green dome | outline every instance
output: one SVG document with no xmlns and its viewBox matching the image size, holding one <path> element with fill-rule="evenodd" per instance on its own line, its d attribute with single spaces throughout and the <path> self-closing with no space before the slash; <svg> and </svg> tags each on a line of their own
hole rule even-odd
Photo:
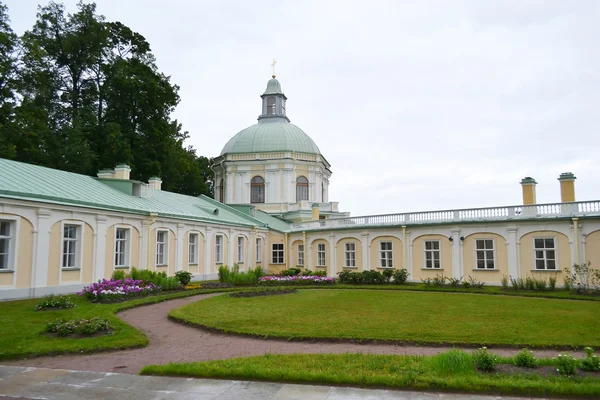
<svg viewBox="0 0 600 400">
<path fill-rule="evenodd" d="M 233 153 L 248 153 L 265 152 L 288 151 L 313 154 L 320 154 L 320 150 L 312 139 L 298 127 L 281 118 L 274 118 L 270 119 L 266 119 L 241 131 L 228 141 L 222 150 L 221 155 Z"/>
<path fill-rule="evenodd" d="M 267 87 L 263 95 L 276 94 L 283 94 L 279 81 L 273 77 L 273 78 L 268 81 Z"/>
</svg>

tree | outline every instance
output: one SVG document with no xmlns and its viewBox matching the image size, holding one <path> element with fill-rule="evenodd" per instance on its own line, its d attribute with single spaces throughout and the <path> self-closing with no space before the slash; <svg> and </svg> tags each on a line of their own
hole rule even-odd
<svg viewBox="0 0 600 400">
<path fill-rule="evenodd" d="M 4 4 L 0 3 L 0 157 L 9 158 L 13 158 L 17 155 L 15 142 L 18 135 L 14 119 L 15 96 L 14 89 L 17 64 L 16 50 L 18 42 L 17 36 L 12 30 L 10 26 L 10 20 L 8 16 L 8 9 Z"/>
</svg>

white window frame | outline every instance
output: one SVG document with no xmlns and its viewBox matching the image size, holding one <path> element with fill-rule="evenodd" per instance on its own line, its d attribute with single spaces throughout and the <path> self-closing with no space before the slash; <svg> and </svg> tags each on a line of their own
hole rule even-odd
<svg viewBox="0 0 600 400">
<path fill-rule="evenodd" d="M 379 268 L 394 268 L 393 251 L 393 243 L 391 240 L 379 241 L 379 261 L 380 259 Z M 385 245 L 390 244 L 390 249 L 384 249 L 383 247 L 384 243 Z"/>
<path fill-rule="evenodd" d="M 199 265 L 199 238 L 200 236 L 198 232 L 188 232 L 188 265 Z M 195 237 L 195 242 L 192 242 L 190 238 Z M 192 251 L 193 248 L 193 253 Z"/>
<path fill-rule="evenodd" d="M 298 254 L 297 265 L 300 266 L 304 266 L 305 258 L 304 244 L 302 243 L 300 244 L 298 244 Z"/>
<path fill-rule="evenodd" d="M 168 266 L 169 256 L 169 229 L 156 229 L 156 243 L 155 266 Z M 163 248 L 162 259 L 159 263 L 159 245 L 163 243 Z M 165 233 L 165 242 L 159 242 L 158 238 L 160 233 Z"/>
<path fill-rule="evenodd" d="M 433 239 L 429 240 L 423 240 L 423 268 L 429 270 L 439 270 L 443 269 L 442 266 L 442 244 L 441 240 L 437 239 Z M 438 242 L 438 249 L 427 249 L 425 245 L 429 242 L 433 242 L 431 243 Z M 432 266 L 430 267 L 427 266 L 427 255 L 428 251 L 432 253 Z M 435 259 L 433 255 L 437 251 L 439 254 L 439 265 L 437 268 L 435 265 Z"/>
<path fill-rule="evenodd" d="M 534 262 L 533 266 L 533 270 L 538 271 L 560 271 L 557 267 L 558 259 L 558 240 L 556 236 L 538 236 L 533 238 L 533 258 Z M 553 248 L 545 248 L 545 241 L 552 238 L 553 242 Z M 544 240 L 544 247 L 539 249 L 536 247 L 535 240 Z M 540 260 L 544 262 L 544 268 L 537 269 L 537 261 Z M 547 251 L 554 251 L 554 257 L 555 258 L 551 259 L 547 257 Z M 548 268 L 548 261 L 553 259 L 554 263 L 554 268 Z M 537 251 L 543 251 L 543 257 L 538 259 L 537 255 Z"/>
<path fill-rule="evenodd" d="M 215 236 L 215 264 L 223 264 L 224 260 L 224 235 L 220 234 L 216 235 Z"/>
<path fill-rule="evenodd" d="M 262 243 L 263 239 L 259 237 L 257 238 L 256 239 L 256 262 L 258 263 L 262 263 Z"/>
<path fill-rule="evenodd" d="M 8 239 L 8 259 L 7 263 L 6 268 L 1 268 L 0 271 L 5 272 L 15 272 L 18 264 L 18 243 L 20 228 L 20 218 L 13 217 L 7 216 L 0 217 L 0 221 L 4 222 L 8 222 L 10 231 L 8 236 L 4 236 Z M 13 277 L 13 283 L 15 278 Z"/>
<path fill-rule="evenodd" d="M 62 270 L 81 270 L 83 263 L 83 254 L 84 228 L 84 223 L 77 221 L 61 221 L 60 240 L 60 244 L 61 248 L 60 253 L 60 260 L 59 264 Z M 76 240 L 69 240 L 75 242 L 75 265 L 71 266 L 64 266 L 64 258 L 65 254 L 64 249 L 64 244 L 65 240 L 64 236 L 65 226 L 74 226 L 76 229 Z"/>
<path fill-rule="evenodd" d="M 475 262 L 475 266 L 474 270 L 483 271 L 488 270 L 497 270 L 496 253 L 496 244 L 494 238 L 475 238 L 474 241 L 474 249 L 475 253 L 474 256 Z M 492 248 L 490 249 L 485 248 L 485 242 L 484 245 L 484 249 L 477 249 L 477 241 L 492 241 Z M 492 251 L 492 256 L 491 260 L 493 263 L 493 268 L 488 268 L 488 261 L 490 261 L 487 256 L 487 251 Z M 479 252 L 483 252 L 484 256 L 483 260 L 484 262 L 484 267 L 482 268 L 479 267 L 479 261 L 480 259 L 478 255 Z"/>
<path fill-rule="evenodd" d="M 272 264 L 285 264 L 285 247 L 283 243 L 273 243 L 272 246 Z M 275 248 L 277 245 L 277 249 Z"/>
<path fill-rule="evenodd" d="M 317 267 L 325 267 L 326 265 L 326 245 L 323 243 L 318 243 L 317 246 Z"/>
<path fill-rule="evenodd" d="M 122 226 L 116 225 L 114 231 L 114 244 L 113 263 L 114 268 L 122 268 L 131 266 L 131 250 L 132 230 L 130 226 Z M 123 241 L 123 239 L 118 239 L 117 234 L 119 230 L 123 230 L 127 231 L 125 241 L 125 249 L 123 258 L 124 262 L 123 264 L 117 264 L 117 245 L 119 241 Z"/>
<path fill-rule="evenodd" d="M 345 267 L 348 268 L 356 268 L 356 243 L 354 242 L 348 242 L 344 244 L 344 251 L 345 255 L 344 257 L 345 263 Z M 351 245 L 352 249 L 348 249 Z"/>
<path fill-rule="evenodd" d="M 244 250 L 245 252 L 244 245 L 245 237 L 243 236 L 238 236 L 237 239 L 237 263 L 240 264 L 244 263 Z"/>
</svg>

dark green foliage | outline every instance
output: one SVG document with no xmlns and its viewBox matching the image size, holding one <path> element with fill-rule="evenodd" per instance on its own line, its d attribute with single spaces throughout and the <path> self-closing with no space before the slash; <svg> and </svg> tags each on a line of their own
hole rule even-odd
<svg viewBox="0 0 600 400">
<path fill-rule="evenodd" d="M 478 369 L 482 371 L 494 371 L 495 367 L 499 360 L 499 358 L 496 354 L 489 353 L 486 347 L 483 347 L 476 350 L 472 353 L 473 362 Z"/>
<path fill-rule="evenodd" d="M 327 272 L 323 270 L 312 271 L 309 269 L 305 269 L 307 270 L 302 271 L 300 275 L 305 276 L 320 276 L 324 277 L 327 276 Z"/>
<path fill-rule="evenodd" d="M 240 272 L 239 267 L 236 263 L 232 269 L 227 266 L 220 266 L 218 272 L 219 282 L 224 283 L 228 283 L 232 285 L 256 285 L 260 277 L 264 276 L 264 272 L 260 266 L 258 266 L 255 268 L 249 268 L 247 272 Z"/>
<path fill-rule="evenodd" d="M 115 270 L 112 275 L 112 279 L 117 280 L 125 280 L 126 276 L 126 274 L 124 270 Z"/>
<path fill-rule="evenodd" d="M 394 273 L 394 270 L 390 269 L 387 269 L 382 272 L 382 273 L 385 283 L 390 283 L 390 281 Z"/>
<path fill-rule="evenodd" d="M 577 369 L 577 365 L 578 363 L 576 359 L 572 355 L 568 354 L 560 354 L 555 358 L 556 364 L 556 370 L 559 375 L 570 376 L 574 375 Z"/>
<path fill-rule="evenodd" d="M 186 271 L 177 271 L 175 274 L 175 276 L 179 281 L 182 285 L 186 285 L 191 281 L 192 275 L 190 272 Z"/>
<path fill-rule="evenodd" d="M 449 279 L 448 277 L 448 282 L 451 287 L 459 287 L 462 281 L 462 276 L 461 278 L 457 278 L 451 277 Z"/>
<path fill-rule="evenodd" d="M 534 354 L 530 350 L 526 349 L 522 349 L 514 358 L 515 365 L 520 366 L 518 367 L 532 368 L 536 367 L 538 362 Z"/>
<path fill-rule="evenodd" d="M 580 361 L 580 369 L 587 371 L 600 371 L 600 358 L 594 354 L 594 350 L 590 347 L 585 347 L 584 349 L 586 353 L 586 357 Z"/>
<path fill-rule="evenodd" d="M 46 323 L 46 332 L 51 333 L 56 333 L 60 336 L 66 336 L 72 334 L 84 335 L 88 336 L 98 332 L 107 332 L 111 330 L 110 321 L 106 318 L 101 318 L 96 317 L 89 319 L 79 319 L 71 320 L 59 319 L 55 321 Z"/>
<path fill-rule="evenodd" d="M 174 276 L 170 277 L 167 276 L 166 272 L 156 272 L 148 270 L 139 270 L 133 266 L 130 273 L 124 276 L 127 278 L 131 278 L 135 280 L 142 280 L 145 284 L 152 283 L 161 287 L 162 291 L 176 290 L 181 289 L 182 286 L 178 278 Z"/>
<path fill-rule="evenodd" d="M 197 155 L 194 149 L 183 144 L 189 136 L 171 116 L 179 102 L 179 87 L 171 82 L 169 77 L 159 71 L 149 45 L 145 38 L 121 23 L 108 21 L 96 12 L 96 3 L 78 3 L 76 12 L 68 14 L 63 5 L 52 1 L 39 8 L 35 24 L 19 38 L 10 29 L 7 7 L 0 3 L 0 139 L 0 157 L 95 176 L 99 169 L 113 167 L 120 162 L 132 166 L 131 178 L 145 181 L 152 176 L 161 176 L 163 189 L 190 195 L 212 194 L 211 160 Z"/>
<path fill-rule="evenodd" d="M 259 287 L 250 289 L 242 290 L 234 292 L 229 295 L 231 297 L 252 297 L 261 296 L 278 295 L 292 293 L 297 293 L 297 288 L 293 287 L 268 287 Z"/>
<path fill-rule="evenodd" d="M 35 310 L 56 309 L 67 309 L 72 308 L 76 305 L 72 301 L 68 296 L 62 296 L 64 295 L 56 296 L 52 294 L 42 298 L 38 304 L 36 305 Z"/>
<path fill-rule="evenodd" d="M 338 273 L 340 283 L 351 284 L 382 284 L 389 283 L 402 284 L 406 282 L 409 274 L 405 269 L 399 270 L 387 269 L 382 272 L 376 270 L 372 270 L 359 272 L 354 272 L 346 270 Z"/>
<path fill-rule="evenodd" d="M 391 283 L 398 284 L 402 284 L 406 283 L 407 280 L 409 275 L 408 271 L 405 269 L 401 269 L 399 270 L 395 270 L 393 276 L 393 282 Z"/>
<path fill-rule="evenodd" d="M 290 269 L 283 270 L 281 273 L 282 276 L 294 276 L 298 275 L 302 272 L 301 269 L 297 268 L 288 268 Z"/>
</svg>

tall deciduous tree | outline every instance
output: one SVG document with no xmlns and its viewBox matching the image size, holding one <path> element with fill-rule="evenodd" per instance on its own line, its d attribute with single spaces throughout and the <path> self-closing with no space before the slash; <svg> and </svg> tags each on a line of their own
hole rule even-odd
<svg viewBox="0 0 600 400">
<path fill-rule="evenodd" d="M 16 99 L 15 96 L 15 82 L 17 63 L 16 51 L 17 45 L 17 35 L 11 30 L 8 14 L 8 10 L 6 6 L 0 2 L 0 133 L 0 157 L 9 158 L 16 158 L 16 151 L 15 138 L 17 134 L 15 123 L 14 108 Z"/>
</svg>

